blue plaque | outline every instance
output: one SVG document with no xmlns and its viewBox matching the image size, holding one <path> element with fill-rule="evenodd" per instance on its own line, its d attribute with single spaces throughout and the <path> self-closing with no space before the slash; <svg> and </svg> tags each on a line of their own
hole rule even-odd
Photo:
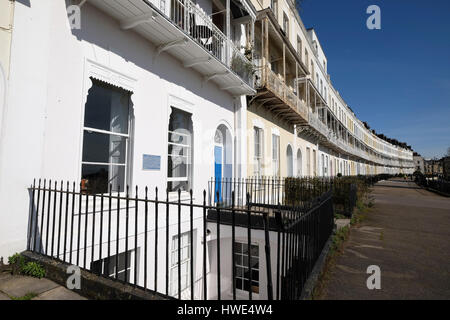
<svg viewBox="0 0 450 320">
<path fill-rule="evenodd" d="M 161 156 L 152 155 L 148 155 L 144 154 L 143 157 L 143 170 L 160 170 L 161 168 Z"/>
</svg>

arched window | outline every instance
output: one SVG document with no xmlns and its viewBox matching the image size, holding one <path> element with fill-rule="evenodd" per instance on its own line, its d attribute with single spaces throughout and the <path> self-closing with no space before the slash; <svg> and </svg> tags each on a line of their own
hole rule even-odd
<svg viewBox="0 0 450 320">
<path fill-rule="evenodd" d="M 292 177 L 293 175 L 293 153 L 292 149 L 290 145 L 288 145 L 286 153 L 287 167 L 287 175 L 288 177 Z"/>
<path fill-rule="evenodd" d="M 231 195 L 231 190 L 224 190 L 224 188 L 231 188 L 226 184 L 220 183 L 224 179 L 228 179 L 232 178 L 233 174 L 233 169 L 232 165 L 233 161 L 232 152 L 232 139 L 229 129 L 224 125 L 220 125 L 216 130 L 214 138 L 214 176 L 216 181 L 215 192 L 215 202 L 229 201 L 231 199 L 225 199 L 225 197 Z M 217 194 L 219 194 L 218 199 Z"/>
<path fill-rule="evenodd" d="M 302 176 L 302 154 L 301 149 L 298 149 L 297 154 L 297 176 L 300 177 Z"/>
<path fill-rule="evenodd" d="M 326 166 L 325 161 L 324 154 L 322 154 L 321 157 L 322 174 L 322 176 L 325 176 L 326 174 Z"/>
<path fill-rule="evenodd" d="M 105 193 L 109 191 L 124 191 L 124 187 L 128 182 L 127 176 L 129 159 L 127 155 L 130 154 L 130 111 L 132 107 L 131 94 L 133 93 L 92 78 L 92 86 L 89 91 L 84 111 L 83 145 L 81 175 L 82 188 L 84 192 L 94 194 Z"/>
<path fill-rule="evenodd" d="M 176 108 L 172 107 L 169 123 L 168 146 L 168 188 L 170 192 L 181 190 L 182 191 L 189 191 L 192 186 L 192 175 L 193 135 L 191 114 Z"/>
</svg>

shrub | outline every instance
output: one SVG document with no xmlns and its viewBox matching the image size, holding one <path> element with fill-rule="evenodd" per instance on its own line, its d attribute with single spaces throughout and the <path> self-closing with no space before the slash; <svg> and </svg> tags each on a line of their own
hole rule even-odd
<svg viewBox="0 0 450 320">
<path fill-rule="evenodd" d="M 38 263 L 34 262 L 29 262 L 25 264 L 26 265 L 22 268 L 22 272 L 25 276 L 26 275 L 34 277 L 39 278 L 39 279 L 45 277 L 46 271 L 45 273 L 45 269 Z"/>
<path fill-rule="evenodd" d="M 25 260 L 23 256 L 18 253 L 13 254 L 15 255 L 9 257 L 8 260 L 8 264 L 12 265 L 16 265 L 23 266 L 25 264 Z"/>
<path fill-rule="evenodd" d="M 285 204 L 293 206 L 299 206 L 303 205 L 308 202 L 309 202 L 322 195 L 327 191 L 328 191 L 331 185 L 329 180 L 321 178 L 286 178 L 284 182 L 285 190 Z"/>
<path fill-rule="evenodd" d="M 18 253 L 16 253 L 8 258 L 8 262 L 12 267 L 12 274 L 21 274 L 39 278 L 45 277 L 46 273 L 44 268 L 38 263 L 34 262 L 25 262 L 25 258 Z"/>
<path fill-rule="evenodd" d="M 12 270 L 11 270 L 13 275 L 20 274 L 21 274 L 21 270 L 22 270 L 25 264 L 25 258 L 21 255 L 17 253 L 13 254 L 15 255 L 9 257 L 8 260 L 8 264 L 11 266 Z"/>
</svg>

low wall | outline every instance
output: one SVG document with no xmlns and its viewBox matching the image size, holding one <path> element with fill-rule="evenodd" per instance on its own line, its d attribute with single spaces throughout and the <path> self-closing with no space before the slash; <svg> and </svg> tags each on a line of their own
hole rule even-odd
<svg viewBox="0 0 450 320">
<path fill-rule="evenodd" d="M 157 293 L 127 284 L 112 280 L 81 269 L 81 289 L 73 291 L 89 299 L 98 300 L 173 300 L 173 298 Z M 29 251 L 22 252 L 22 254 L 27 261 L 32 261 L 40 263 L 46 269 L 46 278 L 55 282 L 63 286 L 66 286 L 67 279 L 71 274 L 67 274 L 67 269 L 70 265 L 69 264 L 60 262 Z"/>
</svg>

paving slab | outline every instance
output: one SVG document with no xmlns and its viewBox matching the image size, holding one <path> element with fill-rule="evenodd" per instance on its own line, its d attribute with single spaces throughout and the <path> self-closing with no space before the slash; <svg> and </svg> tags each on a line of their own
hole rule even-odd
<svg viewBox="0 0 450 320">
<path fill-rule="evenodd" d="M 40 294 L 55 288 L 59 286 L 56 283 L 47 279 L 41 279 L 29 277 L 21 276 L 15 276 L 4 280 L 0 280 L 0 291 L 10 296 L 17 297 L 21 297 L 29 293 L 33 293 Z"/>
<path fill-rule="evenodd" d="M 375 200 L 375 205 L 358 228 L 351 229 L 348 241 L 344 244 L 343 253 L 336 260 L 336 265 L 331 267 L 328 279 L 325 283 L 321 299 L 365 299 L 369 300 L 382 299 L 450 299 L 450 199 L 432 193 L 418 187 L 411 182 L 396 179 L 379 182 L 373 189 L 372 195 Z M 381 290 L 368 290 L 366 283 L 369 276 L 366 269 L 371 265 L 378 265 L 381 271 Z"/>
<path fill-rule="evenodd" d="M 0 292 L 0 301 L 9 300 L 11 300 L 8 296 Z"/>
<path fill-rule="evenodd" d="M 73 291 L 68 289 L 61 286 L 58 287 L 53 289 L 45 292 L 35 298 L 32 299 L 34 300 L 87 300 L 87 299 L 74 292 Z"/>
<path fill-rule="evenodd" d="M 12 276 L 10 272 L 3 272 L 5 273 L 0 273 L 0 282 L 6 281 L 7 280 L 11 278 L 12 278 Z"/>
</svg>

